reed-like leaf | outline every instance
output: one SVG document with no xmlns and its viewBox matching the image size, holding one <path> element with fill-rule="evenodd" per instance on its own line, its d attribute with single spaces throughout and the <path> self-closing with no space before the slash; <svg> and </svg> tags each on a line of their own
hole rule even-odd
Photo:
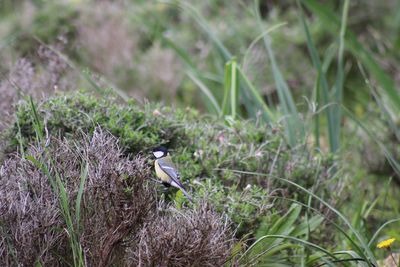
<svg viewBox="0 0 400 267">
<path fill-rule="evenodd" d="M 269 59 L 275 83 L 276 88 L 278 95 L 283 114 L 283 118 L 285 123 L 285 130 L 288 138 L 288 142 L 291 146 L 295 146 L 303 141 L 305 137 L 305 133 L 304 124 L 301 122 L 300 117 L 291 92 L 280 70 L 277 62 L 275 56 L 272 46 L 271 39 L 267 31 L 263 36 L 264 43 Z M 264 26 L 260 14 L 258 1 L 255 1 L 254 9 L 255 11 L 256 17 L 260 30 L 264 32 Z"/>
<path fill-rule="evenodd" d="M 353 54 L 365 67 L 383 89 L 391 103 L 398 113 L 400 112 L 400 95 L 396 88 L 393 80 L 376 61 L 369 50 L 362 45 L 357 39 L 356 35 L 347 29 L 344 38 L 345 48 Z M 335 13 L 330 9 L 328 4 L 323 4 L 315 0 L 301 0 L 302 3 L 314 14 L 319 17 L 320 21 L 324 24 L 325 28 L 336 35 L 340 31 L 341 21 Z"/>
</svg>

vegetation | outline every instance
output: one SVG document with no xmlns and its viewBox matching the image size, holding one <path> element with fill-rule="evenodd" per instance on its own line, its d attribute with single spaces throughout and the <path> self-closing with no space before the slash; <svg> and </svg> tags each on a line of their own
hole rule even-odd
<svg viewBox="0 0 400 267">
<path fill-rule="evenodd" d="M 0 54 L 3 62 L 0 71 L 0 266 L 286 266 L 399 266 L 397 241 L 399 234 L 400 136 L 399 125 L 400 97 L 398 86 L 400 6 L 394 1 L 331 1 L 323 4 L 314 0 L 280 1 L 100 1 L 3 1 L 0 5 Z M 189 202 L 180 191 L 160 185 L 155 179 L 151 149 L 159 144 L 168 147 L 194 202 Z"/>
</svg>

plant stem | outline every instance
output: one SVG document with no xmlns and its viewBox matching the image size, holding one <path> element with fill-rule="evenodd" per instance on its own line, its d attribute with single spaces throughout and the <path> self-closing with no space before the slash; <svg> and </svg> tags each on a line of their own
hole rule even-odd
<svg viewBox="0 0 400 267">
<path fill-rule="evenodd" d="M 397 266 L 398 266 L 392 252 L 389 246 L 388 249 L 388 250 L 393 261 L 396 267 Z"/>
</svg>

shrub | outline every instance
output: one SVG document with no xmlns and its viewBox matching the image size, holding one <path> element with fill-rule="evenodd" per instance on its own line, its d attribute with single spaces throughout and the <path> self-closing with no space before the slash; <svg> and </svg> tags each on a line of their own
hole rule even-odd
<svg viewBox="0 0 400 267">
<path fill-rule="evenodd" d="M 170 208 L 162 212 L 156 214 L 142 229 L 135 238 L 137 244 L 134 248 L 128 255 L 134 266 L 223 266 L 228 259 L 233 242 L 232 236 L 227 219 L 210 209 L 209 205 L 205 202 L 201 202 L 197 208 L 193 210 L 189 209 L 181 210 Z"/>
<path fill-rule="evenodd" d="M 47 165 L 53 177 L 57 173 L 61 178 L 68 196 L 69 206 L 72 214 L 78 214 L 75 208 L 81 176 L 86 176 L 79 216 L 74 221 L 74 229 L 80 237 L 79 242 L 85 252 L 86 261 L 94 266 L 105 266 L 120 259 L 116 256 L 124 252 L 122 242 L 129 233 L 137 231 L 150 211 L 154 209 L 154 194 L 152 188 L 148 186 L 147 180 L 151 170 L 145 165 L 143 157 L 137 156 L 131 160 L 124 156 L 116 138 L 96 127 L 91 137 L 75 138 L 75 141 L 52 139 L 47 150 L 39 146 L 31 146 L 25 153 Z M 45 266 L 59 266 L 66 262 L 71 262 L 71 250 L 68 244 L 68 239 L 72 233 L 67 233 L 67 227 L 62 215 L 59 191 L 51 185 L 51 177 L 46 176 L 34 163 L 19 155 L 13 155 L 1 165 L 0 180 L 0 237 L 0 262 L 2 266 L 13 266 L 17 263 L 26 266 L 32 266 L 38 262 Z M 87 166 L 87 176 L 83 171 Z"/>
<path fill-rule="evenodd" d="M 308 197 L 289 189 L 276 178 L 282 177 L 289 179 L 318 193 L 328 200 L 336 197 L 340 192 L 337 187 L 341 185 L 337 182 L 333 187 L 325 186 L 332 176 L 331 170 L 332 160 L 326 157 L 316 157 L 303 146 L 291 148 L 286 143 L 280 126 L 258 125 L 251 121 L 238 121 L 228 126 L 218 119 L 201 116 L 191 109 L 172 109 L 149 104 L 142 105 L 132 101 L 124 105 L 114 101 L 111 95 L 106 98 L 99 99 L 89 94 L 75 93 L 53 97 L 39 104 L 37 108 L 39 116 L 44 122 L 46 128 L 51 135 L 70 138 L 78 131 L 92 133 L 98 124 L 118 138 L 125 156 L 141 154 L 149 155 L 150 149 L 161 144 L 166 145 L 170 150 L 174 160 L 180 171 L 183 182 L 190 183 L 189 189 L 193 189 L 195 198 L 209 198 L 218 212 L 226 212 L 240 228 L 237 233 L 240 235 L 258 226 L 260 217 L 267 215 L 278 192 L 282 192 L 284 197 L 290 196 L 299 200 L 303 200 Z M 19 146 L 25 147 L 36 140 L 30 103 L 26 102 L 19 105 L 16 113 L 19 126 L 15 124 L 9 131 L 7 139 L 11 140 L 8 152 L 13 151 Z M 263 173 L 258 176 L 247 172 Z M 275 190 L 285 186 L 284 190 Z M 20 131 L 22 138 L 17 138 Z M 282 206 L 287 209 L 287 203 Z M 147 158 L 149 165 L 152 162 Z"/>
</svg>

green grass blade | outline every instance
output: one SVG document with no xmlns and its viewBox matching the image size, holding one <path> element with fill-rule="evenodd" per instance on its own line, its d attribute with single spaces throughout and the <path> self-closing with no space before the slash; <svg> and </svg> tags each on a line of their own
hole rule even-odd
<svg viewBox="0 0 400 267">
<path fill-rule="evenodd" d="M 342 114 L 341 109 L 344 87 L 344 66 L 343 59 L 345 40 L 345 36 L 349 6 L 349 0 L 345 0 L 343 7 L 342 19 L 341 24 L 339 43 L 338 59 L 337 66 L 337 74 L 335 86 L 335 104 L 332 109 L 333 111 L 334 120 L 333 125 L 335 145 L 337 146 L 333 152 L 336 152 L 340 145 L 340 140 L 341 120 Z"/>
<path fill-rule="evenodd" d="M 263 251 L 258 254 L 254 256 L 245 254 L 242 254 L 245 256 L 240 257 L 238 261 L 243 265 L 240 266 L 257 266 L 256 263 L 260 263 L 261 262 L 265 265 L 274 267 L 273 262 L 274 259 L 264 261 L 262 257 L 267 258 L 271 255 L 289 248 L 295 248 L 296 246 L 292 244 L 286 243 L 281 243 L 279 244 L 273 245 L 269 247 L 264 249 Z M 288 265 L 282 265 L 286 267 Z M 245 253 L 248 252 L 247 250 Z"/>
<path fill-rule="evenodd" d="M 304 126 L 300 119 L 293 97 L 285 80 L 284 79 L 276 61 L 274 52 L 272 48 L 271 40 L 267 31 L 263 36 L 264 45 L 267 51 L 272 70 L 273 75 L 280 103 L 282 106 L 283 111 L 284 119 L 286 126 L 285 128 L 289 144 L 292 146 L 299 144 L 305 137 L 305 133 Z M 258 1 L 255 1 L 255 12 L 257 21 L 260 29 L 264 31 L 259 8 Z"/>
<path fill-rule="evenodd" d="M 191 57 L 187 51 L 186 51 L 171 39 L 163 35 L 159 35 L 165 45 L 174 51 L 179 57 L 186 66 L 193 73 L 198 77 L 202 79 L 210 80 L 211 81 L 222 84 L 223 83 L 222 79 L 218 76 L 204 71 L 200 71 L 192 60 Z"/>
<path fill-rule="evenodd" d="M 300 244 L 317 250 L 322 252 L 327 255 L 333 258 L 333 259 L 337 259 L 335 255 L 329 251 L 323 248 L 322 247 L 308 241 L 298 238 L 290 236 L 284 235 L 277 235 L 271 234 L 273 235 L 266 235 L 260 238 L 255 242 L 251 245 L 245 253 L 247 253 L 247 251 L 251 251 L 257 244 L 265 239 L 270 239 L 268 238 L 275 239 L 286 239 Z"/>
<path fill-rule="evenodd" d="M 243 55 L 243 57 L 241 65 L 244 66 L 245 66 L 248 57 L 251 51 L 256 44 L 261 40 L 263 40 L 264 36 L 267 34 L 271 33 L 271 32 L 276 30 L 283 26 L 287 25 L 287 23 L 285 22 L 283 22 L 270 27 L 270 28 L 264 31 L 252 41 L 250 45 L 247 48 Z"/>
<path fill-rule="evenodd" d="M 396 88 L 393 80 L 376 61 L 368 50 L 358 41 L 356 35 L 349 30 L 347 30 L 345 34 L 345 46 L 366 68 L 369 72 L 377 81 L 381 85 L 391 102 L 391 103 L 398 113 L 400 112 L 400 95 Z M 302 3 L 314 14 L 319 17 L 326 28 L 328 30 L 335 34 L 340 31 L 341 20 L 331 10 L 327 4 L 322 4 L 315 0 L 301 0 Z"/>
<path fill-rule="evenodd" d="M 224 85 L 224 89 L 223 100 L 221 108 L 222 112 L 221 116 L 227 116 L 229 113 L 229 108 L 228 103 L 230 87 L 229 85 L 230 81 L 230 71 L 228 68 L 228 63 L 230 62 L 227 62 L 225 66 Z"/>
<path fill-rule="evenodd" d="M 322 67 L 321 61 L 318 55 L 317 50 L 311 36 L 305 17 L 304 13 L 300 4 L 299 1 L 297 1 L 300 12 L 300 17 L 303 28 L 306 35 L 307 45 L 314 67 L 317 71 L 317 74 L 319 78 L 319 86 L 317 88 L 323 89 L 320 95 L 324 105 L 329 105 L 326 108 L 326 115 L 328 126 L 328 133 L 330 148 L 331 152 L 336 152 L 339 147 L 339 142 L 338 137 L 334 134 L 338 131 L 335 131 L 334 117 L 332 108 L 329 104 L 331 102 L 330 98 L 329 87 L 327 79 Z"/>
<path fill-rule="evenodd" d="M 368 243 L 368 247 L 369 245 L 371 248 L 371 246 L 378 236 L 381 231 L 388 225 L 392 223 L 399 222 L 400 220 L 400 218 L 395 218 L 397 219 L 393 219 L 388 221 L 381 225 L 378 229 L 374 234 Z"/>
<path fill-rule="evenodd" d="M 362 247 L 360 247 L 352 237 L 351 234 L 347 233 L 346 230 L 330 219 L 325 217 L 325 213 L 324 215 L 319 209 L 315 208 L 312 207 L 307 204 L 297 201 L 293 199 L 282 197 L 274 197 L 274 199 L 279 199 L 295 203 L 313 211 L 319 215 L 316 216 L 320 216 L 325 218 L 331 224 L 341 233 L 343 234 L 346 239 L 350 242 L 350 246 L 355 250 L 357 251 L 366 259 L 367 257 L 363 251 Z M 274 177 L 278 180 L 282 178 L 278 178 Z M 311 194 L 310 197 L 312 197 Z"/>
<path fill-rule="evenodd" d="M 204 83 L 189 71 L 188 70 L 187 74 L 192 81 L 197 85 L 207 98 L 211 104 L 213 108 L 215 114 L 219 115 L 222 113 L 221 108 L 218 103 L 211 91 Z"/>
<path fill-rule="evenodd" d="M 39 118 L 38 112 L 37 111 L 36 106 L 33 100 L 32 95 L 31 97 L 30 95 L 29 100 L 31 106 L 31 110 L 33 119 L 33 126 L 35 130 L 36 135 L 39 142 L 40 143 L 44 141 L 44 136 L 43 134 L 44 128 L 42 124 L 42 122 Z"/>
<path fill-rule="evenodd" d="M 238 108 L 239 108 L 238 94 L 239 92 L 239 82 L 238 67 L 237 63 L 235 59 L 234 59 L 227 62 L 225 66 L 225 76 L 224 93 L 224 97 L 222 106 L 223 114 L 228 116 L 228 95 L 230 100 L 230 115 L 234 120 L 236 117 Z"/>
<path fill-rule="evenodd" d="M 160 36 L 160 37 L 165 45 L 175 51 L 175 52 L 189 68 L 193 70 L 197 69 L 195 63 L 191 60 L 191 56 L 183 49 L 180 47 L 173 41 L 167 37 L 163 35 Z"/>
<path fill-rule="evenodd" d="M 216 96 L 220 94 L 214 94 L 202 81 L 205 76 L 202 72 L 199 71 L 185 51 L 181 49 L 174 43 L 168 40 L 167 43 L 180 57 L 191 70 L 192 75 L 190 77 L 200 88 L 211 104 L 213 112 L 217 110 L 219 115 L 225 114 L 225 115 L 229 114 L 228 107 L 229 94 L 227 95 L 226 89 L 223 93 L 222 106 L 218 105 L 217 97 Z M 231 98 L 230 107 L 235 106 L 234 112 L 235 116 L 239 114 L 238 106 L 239 104 L 239 94 L 248 114 L 253 118 L 257 118 L 258 114 L 257 112 L 261 110 L 262 112 L 262 118 L 267 122 L 272 117 L 270 112 L 266 115 L 264 111 L 268 110 L 264 104 L 261 104 L 263 101 L 261 97 L 256 96 L 254 88 L 253 86 L 249 86 L 251 83 L 247 80 L 243 82 L 248 85 L 246 86 L 252 89 L 252 92 L 247 92 L 249 91 L 242 82 L 237 81 L 236 91 L 229 91 L 229 93 L 233 93 L 234 98 Z M 233 57 L 231 53 L 218 38 L 206 21 L 196 9 L 191 5 L 183 1 L 176 1 L 166 0 L 160 2 L 175 6 L 184 11 L 194 19 L 201 29 L 210 39 L 217 50 L 220 58 L 216 57 L 215 59 L 218 66 L 223 62 L 224 63 L 229 62 Z M 266 32 L 276 29 L 279 25 L 267 30 Z M 220 82 L 218 78 L 213 77 L 213 81 Z M 259 103 L 259 107 L 254 107 L 254 103 Z M 221 84 L 224 84 L 223 78 L 221 82 Z M 244 77 L 244 75 L 240 75 L 240 77 Z"/>
<path fill-rule="evenodd" d="M 83 251 L 81 246 L 80 246 L 78 237 L 76 233 L 72 219 L 71 212 L 69 205 L 67 192 L 57 171 L 54 178 L 49 169 L 45 164 L 31 156 L 25 157 L 29 160 L 39 169 L 46 175 L 51 185 L 53 190 L 57 194 L 61 210 L 63 217 L 67 226 L 68 233 L 72 252 L 73 256 L 74 266 L 84 266 L 83 255 Z"/>
<path fill-rule="evenodd" d="M 251 82 L 240 66 L 238 69 L 240 76 L 244 82 L 245 85 L 248 90 L 246 90 L 250 93 L 251 97 L 255 103 L 250 103 L 248 104 L 251 104 L 254 108 L 254 104 L 258 109 L 262 111 L 262 115 L 265 121 L 267 122 L 271 122 L 275 121 L 274 116 L 274 114 L 269 108 L 263 99 L 260 93 L 259 92 Z"/>
<path fill-rule="evenodd" d="M 85 162 L 85 166 L 84 167 L 81 171 L 80 180 L 80 184 L 78 192 L 76 201 L 75 214 L 75 218 L 77 226 L 77 230 L 79 234 L 80 230 L 80 212 L 81 202 L 85 184 L 88 174 L 88 162 Z"/>
<path fill-rule="evenodd" d="M 33 101 L 32 97 L 30 97 L 31 113 L 35 130 L 39 145 L 43 145 L 43 155 L 39 160 L 29 155 L 25 158 L 31 161 L 33 165 L 34 165 L 45 174 L 52 188 L 53 192 L 57 195 L 62 215 L 66 224 L 69 237 L 70 245 L 73 257 L 74 266 L 84 266 L 84 261 L 83 250 L 79 242 L 79 238 L 74 226 L 71 214 L 71 210 L 70 208 L 68 194 L 66 190 L 61 177 L 57 169 L 51 167 L 55 165 L 50 155 L 46 160 L 46 154 L 48 153 L 43 134 L 44 128 L 42 121 L 39 117 L 36 107 Z M 45 161 L 49 161 L 49 166 L 47 165 Z M 54 173 L 54 175 L 52 174 L 51 169 Z"/>
<path fill-rule="evenodd" d="M 293 186 L 311 196 L 317 200 L 328 208 L 338 216 L 350 230 L 354 235 L 357 240 L 360 244 L 361 248 L 365 251 L 360 251 L 367 256 L 369 261 L 376 265 L 376 260 L 374 255 L 370 249 L 366 242 L 360 233 L 355 229 L 347 218 L 340 212 L 330 204 L 309 190 L 298 184 L 294 182 L 284 178 L 277 177 L 273 177 L 270 175 L 261 173 L 244 171 L 234 170 L 229 170 L 233 172 L 245 174 L 260 176 L 265 176 L 270 178 L 277 179 Z"/>
<path fill-rule="evenodd" d="M 385 95 L 379 95 L 377 91 L 372 85 L 363 67 L 360 63 L 358 63 L 358 67 L 366 85 L 370 90 L 371 94 L 372 94 L 378 106 L 380 111 L 384 117 L 384 121 L 388 123 L 393 133 L 396 135 L 397 139 L 400 139 L 400 125 L 397 125 L 396 121 L 393 117 L 395 116 L 391 115 L 396 113 L 392 110 L 390 110 L 390 106 L 386 104 L 387 100 Z"/>
<path fill-rule="evenodd" d="M 219 39 L 214 32 L 209 26 L 206 21 L 196 9 L 195 7 L 194 7 L 190 4 L 184 1 L 177 1 L 165 0 L 159 2 L 163 3 L 168 4 L 175 6 L 176 6 L 189 14 L 197 23 L 205 33 L 209 36 L 212 41 L 225 62 L 229 61 L 232 57 L 232 55 Z"/>
<path fill-rule="evenodd" d="M 320 116 L 319 112 L 315 112 L 314 117 L 314 129 L 315 145 L 317 149 L 320 149 L 320 142 L 321 132 L 320 127 Z M 317 103 L 317 107 L 320 102 L 321 95 L 320 97 L 320 73 L 317 74 L 317 79 L 316 79 L 313 91 L 313 99 L 314 103 Z"/>
<path fill-rule="evenodd" d="M 363 131 L 373 140 L 376 142 L 384 153 L 386 158 L 388 159 L 389 163 L 397 174 L 400 174 L 400 164 L 396 158 L 382 142 L 376 138 L 376 136 L 369 130 L 367 126 L 366 126 L 352 114 L 349 110 L 344 107 L 343 108 L 343 109 L 349 118 L 353 120 L 356 124 L 360 126 Z"/>
</svg>

